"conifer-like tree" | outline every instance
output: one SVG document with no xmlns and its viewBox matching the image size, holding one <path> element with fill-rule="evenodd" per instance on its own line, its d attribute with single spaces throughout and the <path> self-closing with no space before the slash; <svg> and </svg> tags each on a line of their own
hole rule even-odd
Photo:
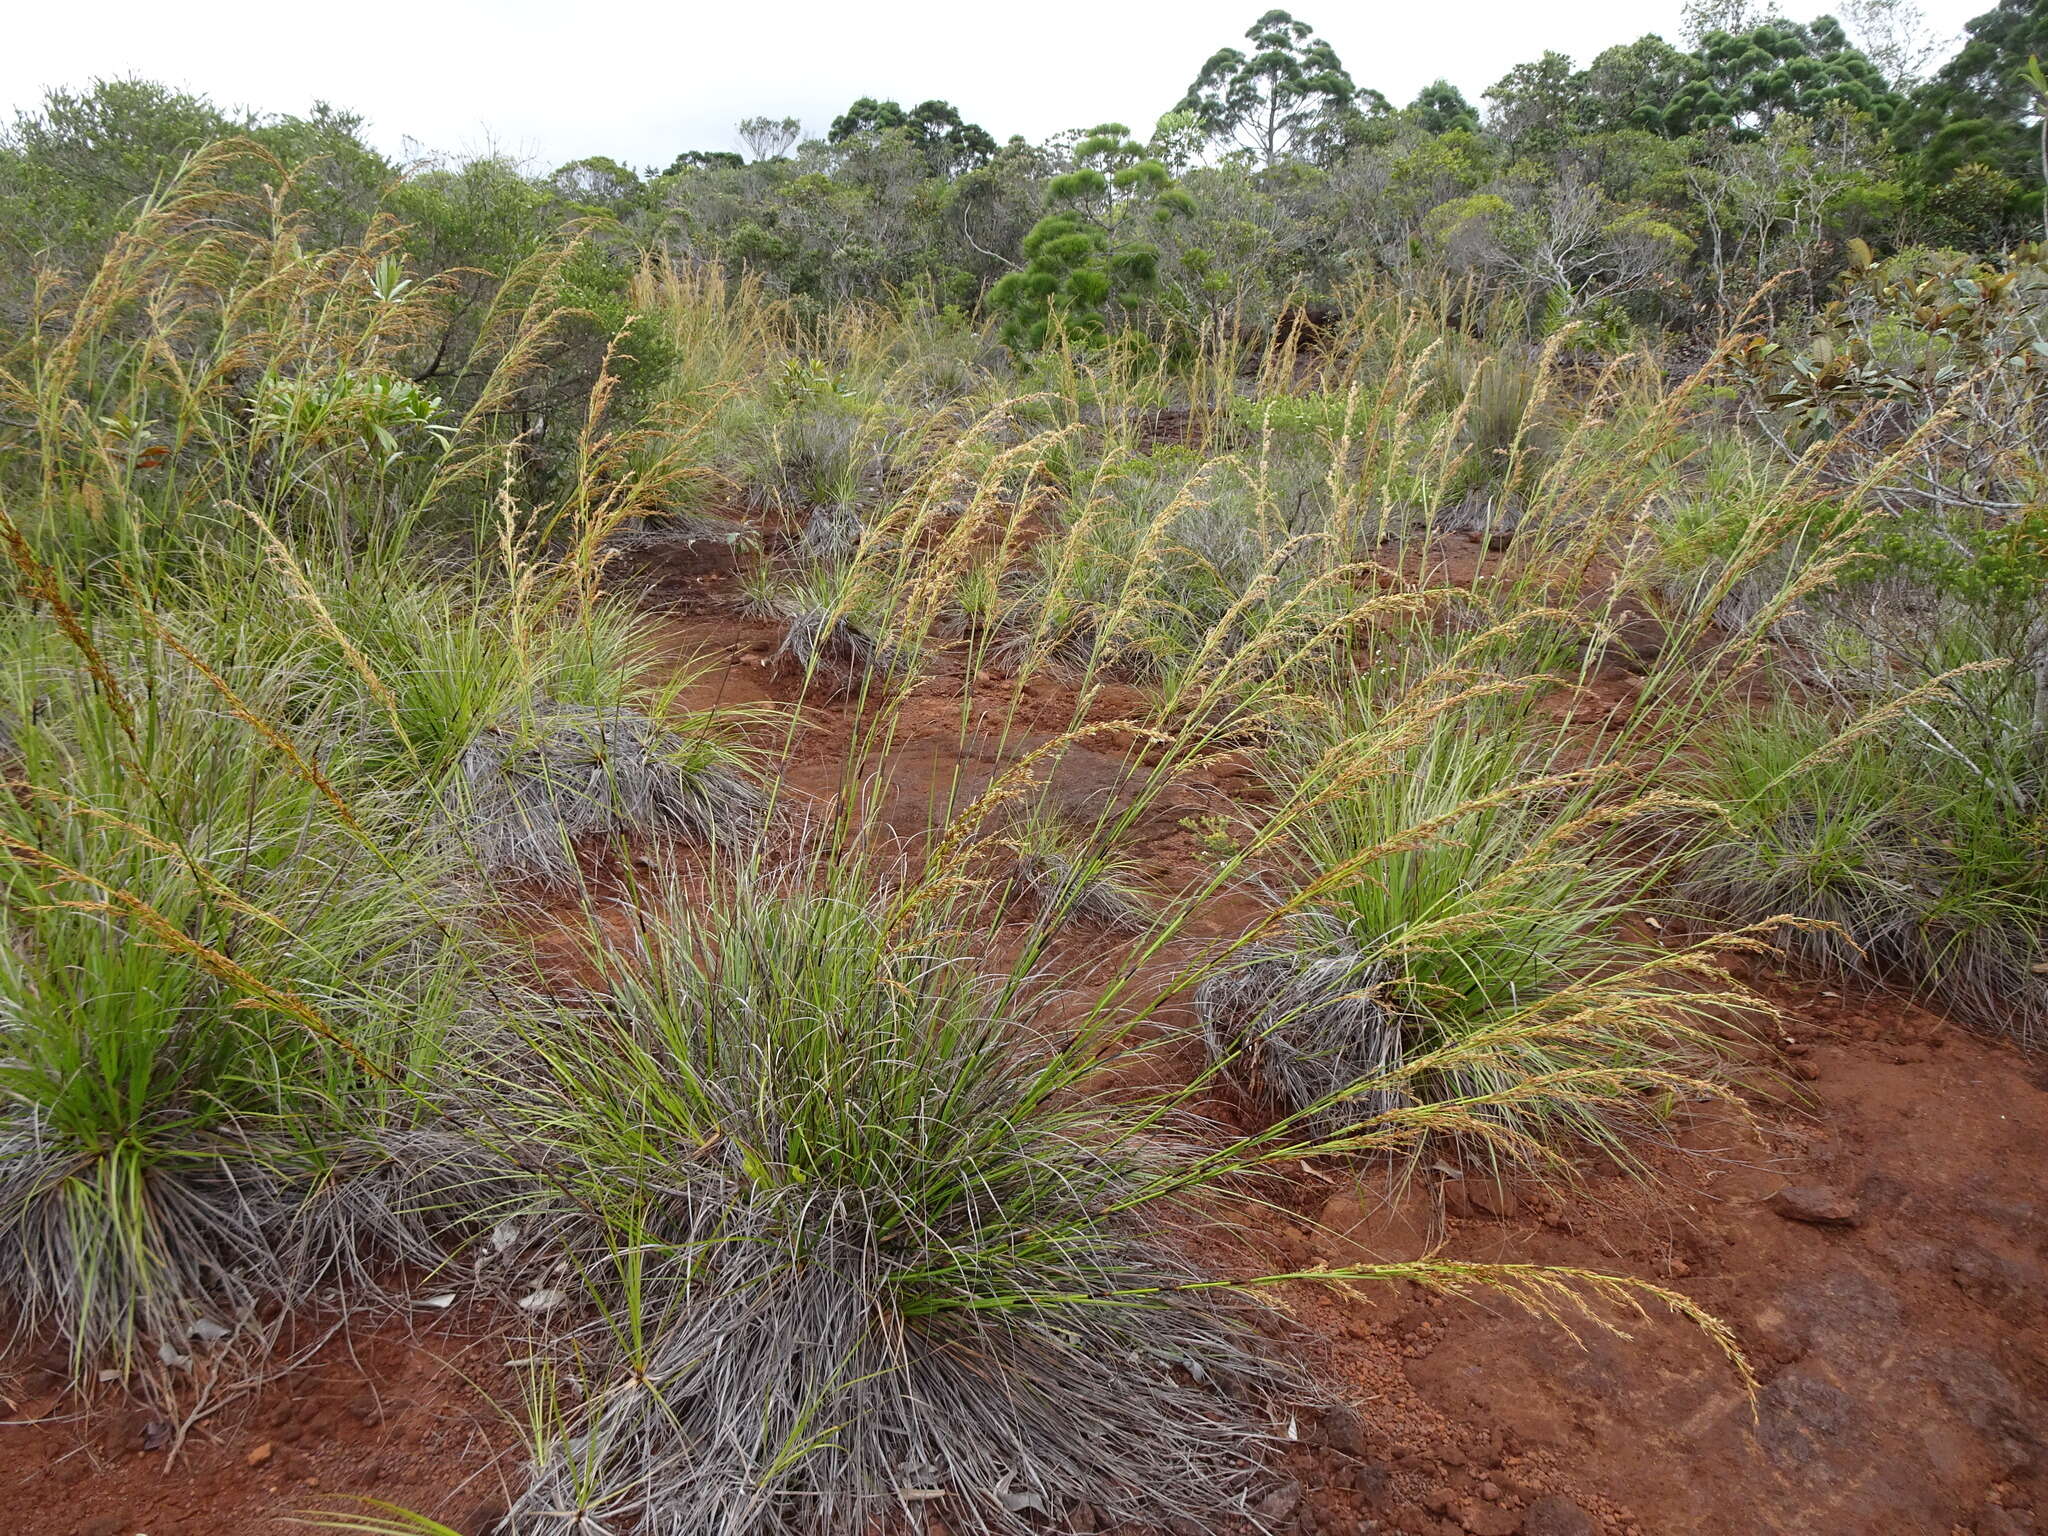
<svg viewBox="0 0 2048 1536">
<path fill-rule="evenodd" d="M 1150 226 L 1192 213 L 1194 204 L 1161 161 L 1148 155 L 1123 124 L 1107 123 L 1092 129 L 1074 148 L 1074 168 L 1052 179 L 1046 192 L 1053 209 L 1033 227 L 1022 244 L 1027 266 L 1004 276 L 989 293 L 992 306 L 1005 316 L 1002 339 L 1017 352 L 1033 351 L 1043 346 L 1056 321 L 1068 338 L 1086 345 L 1100 341 L 1107 333 L 1109 307 L 1120 297 L 1148 291 L 1157 281 L 1159 250 L 1144 236 Z"/>
<path fill-rule="evenodd" d="M 1438 79 L 1422 89 L 1407 110 L 1412 119 L 1427 132 L 1440 134 L 1455 130 L 1475 131 L 1480 127 L 1479 113 L 1456 87 L 1446 80 Z"/>
<path fill-rule="evenodd" d="M 1194 115 L 1214 143 L 1230 143 L 1249 152 L 1261 166 L 1298 158 L 1315 158 L 1346 137 L 1353 117 L 1367 111 L 1385 114 L 1389 105 L 1377 91 L 1360 91 L 1344 68 L 1333 47 L 1284 10 L 1265 13 L 1246 33 L 1252 52 L 1227 46 L 1207 60 L 1179 106 Z"/>
<path fill-rule="evenodd" d="M 2028 93 L 2030 110 L 2036 121 L 2039 169 L 2041 179 L 2043 240 L 2048 242 L 2048 73 L 2038 56 L 2032 56 L 2021 74 L 2022 83 Z"/>
<path fill-rule="evenodd" d="M 1760 135 L 1784 112 L 1817 119 L 1838 108 L 1867 114 L 1883 126 L 1896 116 L 1903 103 L 1868 59 L 1851 45 L 1839 23 L 1825 14 L 1809 25 L 1778 19 L 1741 33 L 1714 32 L 1702 40 L 1691 79 L 1678 91 L 1665 117 L 1668 130 L 1677 133 L 1722 130 L 1744 138 Z"/>
<path fill-rule="evenodd" d="M 744 156 L 734 151 L 711 151 L 693 150 L 679 153 L 671 162 L 664 174 L 673 176 L 687 170 L 698 169 L 738 169 L 745 164 Z"/>
<path fill-rule="evenodd" d="M 2016 178 L 2033 176 L 2037 142 L 2025 73 L 2030 57 L 2048 58 L 2048 0 L 1999 0 L 1997 6 L 1969 21 L 1963 47 L 1919 89 L 1898 134 L 1903 146 L 1917 151 L 1924 179 L 1936 184 L 1965 164 L 1982 161 Z"/>
<path fill-rule="evenodd" d="M 1647 34 L 1634 42 L 1602 50 L 1586 68 L 1573 77 L 1573 118 L 1578 131 L 1596 133 L 1635 129 L 1662 134 L 1668 130 L 1667 117 L 1672 102 L 1696 70 L 1694 58 L 1655 34 Z"/>
</svg>

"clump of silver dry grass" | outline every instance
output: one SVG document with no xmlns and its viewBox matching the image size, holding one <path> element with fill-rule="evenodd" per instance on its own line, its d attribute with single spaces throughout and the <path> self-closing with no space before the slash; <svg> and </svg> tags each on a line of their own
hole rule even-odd
<svg viewBox="0 0 2048 1536">
<path fill-rule="evenodd" d="M 773 606 L 776 617 L 784 624 L 784 635 L 776 654 L 793 658 L 807 673 L 822 673 L 850 681 L 871 673 L 886 673 L 890 668 L 887 648 L 860 623 L 795 593 L 778 599 Z"/>
<path fill-rule="evenodd" d="M 458 760 L 460 832 L 483 868 L 529 875 L 559 885 L 577 879 L 576 848 L 595 843 L 656 843 L 695 839 L 733 846 L 759 830 L 765 801 L 758 787 L 742 772 L 737 755 L 719 742 L 672 730 L 630 707 L 556 704 L 514 717 L 479 734 Z"/>
<path fill-rule="evenodd" d="M 1284 1116 L 1306 1111 L 1304 1129 L 1330 1136 L 1409 1101 L 1399 1084 L 1405 1053 L 1401 1020 L 1380 994 L 1389 979 L 1387 969 L 1326 934 L 1314 933 L 1302 949 L 1275 944 L 1250 947 L 1241 960 L 1199 984 L 1193 1000 L 1212 1058 L 1223 1065 L 1226 1075 Z"/>
</svg>

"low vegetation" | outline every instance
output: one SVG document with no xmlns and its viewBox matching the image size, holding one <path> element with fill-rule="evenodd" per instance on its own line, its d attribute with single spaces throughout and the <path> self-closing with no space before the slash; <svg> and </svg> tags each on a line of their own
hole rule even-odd
<svg viewBox="0 0 2048 1536">
<path fill-rule="evenodd" d="M 1273 1451 L 1325 1398 L 1289 1344 L 1295 1288 L 1402 1280 L 1584 1319 L 1674 1309 L 1748 1381 L 1735 1340 L 1682 1295 L 1627 1277 L 1432 1258 L 1301 1272 L 1269 1258 L 1261 1226 L 1305 1161 L 1365 1182 L 1476 1166 L 1564 1184 L 1595 1152 L 1647 1177 L 1689 1102 L 1740 1099 L 1751 1040 L 1778 1017 L 1760 972 L 1788 968 L 1897 990 L 2028 1044 L 2048 1025 L 2048 541 L 2040 449 L 2048 289 L 2010 194 L 1909 126 L 1960 75 L 1905 92 L 1827 23 L 1766 25 L 1786 79 L 1758 82 L 1729 34 L 1517 70 L 1485 128 L 1448 86 L 1397 113 L 1288 16 L 1253 29 L 1293 74 L 1220 52 L 1149 142 L 1111 123 L 1069 145 L 1001 147 L 941 104 L 859 103 L 820 145 L 753 119 L 754 164 L 687 156 L 652 182 L 591 161 L 536 180 L 494 160 L 429 171 L 364 200 L 373 167 L 345 118 L 225 125 L 188 100 L 131 83 L 53 99 L 0 146 L 0 234 L 35 254 L 0 283 L 0 1304 L 15 1339 L 61 1341 L 81 1393 L 158 1392 L 288 1364 L 292 1348 L 430 1282 L 473 1286 L 523 1347 L 532 1435 L 507 1531 L 773 1532 L 1038 1530 L 1085 1505 L 1104 1523 L 1220 1525 L 1253 1509 Z M 895 156 L 975 210 L 1010 275 L 922 253 L 872 272 L 817 260 L 784 200 L 814 159 L 836 168 L 807 194 L 853 199 L 855 165 Z M 1770 162 L 1793 179 L 1880 127 L 1919 174 L 1881 239 L 1837 185 L 1801 244 L 1701 249 L 1679 216 L 1720 218 Z M 112 205 L 72 194 L 103 122 L 163 172 Z M 1570 145 L 1641 139 L 1641 196 L 1572 180 Z M 1304 228 L 1353 220 L 1291 265 L 1220 248 L 1223 228 Z M 1364 228 L 1426 162 L 1436 191 L 1398 231 Z M 501 208 L 502 249 L 461 246 L 458 200 Z M 1970 256 L 1903 248 L 1910 221 L 1942 218 Z M 332 1516 L 355 1530 L 434 1529 L 396 1512 Z M 1984 153 L 2013 158 L 1992 102 Z"/>
</svg>

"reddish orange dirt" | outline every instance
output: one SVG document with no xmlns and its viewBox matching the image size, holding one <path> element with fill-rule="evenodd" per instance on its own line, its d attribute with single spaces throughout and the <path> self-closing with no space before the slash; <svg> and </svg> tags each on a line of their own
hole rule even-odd
<svg viewBox="0 0 2048 1536">
<path fill-rule="evenodd" d="M 1304 1283 L 1287 1288 L 1302 1355 L 1338 1406 L 1305 1419 L 1255 1503 L 1266 1527 L 1301 1536 L 2022 1536 L 2048 1524 L 2042 1481 L 2048 1446 L 2048 1210 L 2038 1172 L 2048 1161 L 2048 1066 L 1905 1003 L 1764 973 L 1753 979 L 1786 1008 L 1786 1034 L 1753 1050 L 1744 1114 L 1711 1100 L 1679 1111 L 1672 1146 L 1651 1153 L 1652 1179 L 1600 1164 L 1565 1194 L 1428 1170 L 1397 1198 L 1339 1165 L 1302 1166 L 1249 1237 L 1258 1264 L 1293 1269 L 1423 1256 L 1568 1265 L 1639 1276 L 1678 1291 L 1732 1326 L 1760 1381 L 1755 1398 L 1699 1331 L 1666 1315 L 1626 1319 L 1626 1340 L 1581 1319 L 1567 1329 L 1511 1307 L 1430 1297 L 1404 1282 L 1348 1291 Z M 0 1359 L 0 1534 L 20 1536 L 261 1536 L 368 1495 L 441 1519 L 468 1536 L 489 1532 L 518 1473 L 517 1331 L 460 1308 L 360 1327 L 285 1378 L 195 1424 L 180 1444 L 149 1409 L 107 1401 L 82 1409 L 59 1391 L 61 1360 Z M 1069 700 L 941 673 L 906 706 L 861 811 L 871 825 L 914 838 L 957 777 L 956 803 L 1070 719 Z M 660 572 L 666 642 L 711 661 L 686 694 L 689 707 L 777 700 L 807 711 L 787 777 L 801 795 L 828 804 L 860 722 L 843 702 L 799 698 L 768 626 L 727 617 L 730 572 L 711 562 L 674 562 Z M 1188 876 L 1197 850 L 1186 819 L 1228 807 L 1252 785 L 1226 762 L 1140 819 L 1135 852 L 1163 882 Z M 1095 808 L 1125 788 L 1127 741 L 1083 742 L 1052 783 L 1054 800 Z M 1111 696 L 1090 717 L 1111 722 L 1131 702 Z M 1048 1530 L 1096 1531 L 1085 1509 Z M 1078 961 L 1097 940 L 1069 939 Z"/>
<path fill-rule="evenodd" d="M 1289 1192 L 1299 1224 L 1276 1223 L 1260 1242 L 1284 1264 L 1415 1257 L 1439 1242 L 1448 1257 L 1575 1264 L 1644 1276 L 1681 1292 L 1732 1324 L 1762 1379 L 1754 1415 L 1731 1371 L 1689 1326 L 1662 1318 L 1633 1324 L 1627 1341 L 1580 1323 L 1573 1338 L 1509 1307 L 1428 1299 L 1405 1284 L 1346 1294 L 1303 1284 L 1290 1296 L 1313 1368 L 1345 1408 L 1301 1426 L 1304 1446 L 1280 1465 L 1262 1510 L 1282 1532 L 1647 1536 L 2009 1536 L 2034 1530 L 2048 1420 L 2048 1242 L 2037 1172 L 2048 1152 L 2048 1073 L 2017 1053 L 1897 1004 L 1792 987 L 1783 997 L 1797 1022 L 1785 1056 L 1797 1093 L 1758 1099 L 1755 1130 L 1718 1106 L 1701 1106 L 1650 1182 L 1598 1169 L 1569 1197 L 1441 1181 L 1387 1205 L 1330 1166 L 1304 1170 Z M 505 1363 L 521 1346 L 459 1313 L 408 1330 L 387 1323 L 331 1345 L 289 1378 L 195 1426 L 174 1460 L 150 1411 L 103 1402 L 81 1418 L 37 1361 L 10 1361 L 0 1451 L 0 1529 L 23 1536 L 217 1536 L 293 1531 L 295 1516 L 370 1494 L 484 1536 L 515 1473 L 518 1403 Z"/>
</svg>

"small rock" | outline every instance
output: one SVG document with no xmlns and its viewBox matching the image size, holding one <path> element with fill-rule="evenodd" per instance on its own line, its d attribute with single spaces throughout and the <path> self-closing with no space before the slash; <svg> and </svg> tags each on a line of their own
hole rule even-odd
<svg viewBox="0 0 2048 1536">
<path fill-rule="evenodd" d="M 1624 609 L 1604 650 L 1603 660 L 1635 673 L 1647 672 L 1659 659 L 1671 641 L 1665 626 L 1652 616 Z"/>
<path fill-rule="evenodd" d="M 1348 1455 L 1363 1456 L 1367 1450 L 1366 1427 L 1363 1417 L 1354 1409 L 1340 1405 L 1324 1412 L 1311 1431 L 1313 1443 Z"/>
<path fill-rule="evenodd" d="M 1474 1536 L 1514 1536 L 1523 1530 L 1523 1519 L 1519 1512 L 1497 1504 L 1469 1505 L 1462 1511 L 1460 1521 L 1464 1530 Z"/>
<path fill-rule="evenodd" d="M 2038 1291 L 2035 1277 L 2022 1266 L 1974 1245 L 1959 1244 L 1949 1258 L 1954 1281 L 1965 1296 L 2019 1324 L 2025 1320 L 2033 1297 Z"/>
<path fill-rule="evenodd" d="M 1750 1318 L 1745 1333 L 1751 1349 L 1765 1360 L 1780 1366 L 1791 1364 L 1805 1357 L 1811 1346 L 1804 1325 L 1788 1316 L 1782 1309 L 1768 1304 L 1759 1308 Z"/>
<path fill-rule="evenodd" d="M 1510 1219 L 1520 1211 L 1520 1202 L 1512 1188 L 1498 1178 L 1482 1177 L 1447 1178 L 1441 1186 L 1445 1210 L 1448 1215 L 1464 1218 L 1485 1217 L 1502 1220 Z"/>
<path fill-rule="evenodd" d="M 1325 1201 L 1319 1212 L 1314 1239 L 1318 1254 L 1330 1263 L 1398 1262 L 1414 1258 L 1430 1250 L 1430 1214 L 1424 1201 L 1390 1198 L 1363 1202 L 1354 1194 L 1337 1194 Z"/>
<path fill-rule="evenodd" d="M 271 1459 L 274 1453 L 274 1444 L 266 1440 L 249 1451 L 245 1457 L 246 1464 L 252 1467 L 263 1465 Z"/>
<path fill-rule="evenodd" d="M 1824 1186 L 1792 1186 L 1778 1192 L 1767 1203 L 1770 1209 L 1786 1220 L 1816 1225 L 1857 1226 L 1862 1221 L 1857 1205 L 1851 1198 Z"/>
<path fill-rule="evenodd" d="M 1384 1497 L 1392 1474 L 1389 1467 L 1373 1462 L 1361 1461 L 1342 1468 L 1335 1479 L 1337 1487 L 1362 1495 L 1368 1502 L 1377 1502 Z"/>
<path fill-rule="evenodd" d="M 106 1428 L 104 1442 L 110 1452 L 138 1452 L 145 1449 L 151 1437 L 152 1427 L 158 1422 L 147 1411 L 138 1408 L 125 1413 L 110 1423 Z"/>
<path fill-rule="evenodd" d="M 1523 1536 L 1594 1536 L 1596 1528 L 1588 1513 L 1571 1500 L 1555 1495 L 1545 1495 L 1533 1501 L 1523 1515 L 1522 1526 Z"/>
<path fill-rule="evenodd" d="M 1265 1518 L 1276 1521 L 1283 1520 L 1294 1512 L 1301 1502 L 1303 1491 L 1299 1480 L 1289 1479 L 1268 1492 L 1256 1505 L 1257 1512 Z"/>
<path fill-rule="evenodd" d="M 54 1415 L 62 1404 L 63 1396 L 58 1392 L 52 1392 L 24 1402 L 15 1410 L 14 1417 L 24 1423 L 35 1423 Z"/>
<path fill-rule="evenodd" d="M 1757 1441 L 1775 1462 L 1786 1468 L 1808 1468 L 1829 1456 L 1852 1429 L 1864 1420 L 1853 1399 L 1805 1366 L 1795 1366 L 1775 1374 L 1759 1397 L 1759 1415 L 1756 1425 Z"/>
<path fill-rule="evenodd" d="M 1519 1213 L 1520 1201 L 1512 1188 L 1498 1179 L 1483 1178 L 1469 1181 L 1468 1198 L 1475 1209 L 1488 1216 L 1501 1220 L 1511 1219 Z"/>
</svg>

